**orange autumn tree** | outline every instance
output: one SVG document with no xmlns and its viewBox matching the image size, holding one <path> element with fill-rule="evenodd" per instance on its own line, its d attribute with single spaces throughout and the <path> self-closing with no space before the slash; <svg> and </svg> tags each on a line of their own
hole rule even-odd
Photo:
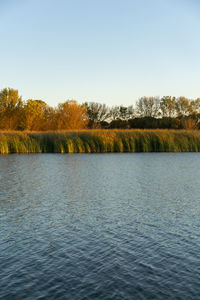
<svg viewBox="0 0 200 300">
<path fill-rule="evenodd" d="M 82 129 L 86 128 L 88 123 L 88 118 L 87 111 L 85 105 L 80 105 L 74 100 L 70 100 L 58 105 L 57 114 L 57 129 L 60 130 Z"/>
</svg>

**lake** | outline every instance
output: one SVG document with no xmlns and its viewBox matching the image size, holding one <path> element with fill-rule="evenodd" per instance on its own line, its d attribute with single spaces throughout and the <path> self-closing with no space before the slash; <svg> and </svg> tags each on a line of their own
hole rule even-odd
<svg viewBox="0 0 200 300">
<path fill-rule="evenodd" d="M 40 154 L 0 156 L 0 299 L 41 299 L 104 299 L 200 299 L 200 153 L 150 153 L 124 154 Z"/>
</svg>

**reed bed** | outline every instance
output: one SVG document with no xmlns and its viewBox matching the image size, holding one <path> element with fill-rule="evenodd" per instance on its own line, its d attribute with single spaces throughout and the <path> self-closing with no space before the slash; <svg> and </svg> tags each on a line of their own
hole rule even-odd
<svg viewBox="0 0 200 300">
<path fill-rule="evenodd" d="M 200 131 L 158 130 L 87 130 L 85 131 L 55 132 L 0 132 L 0 154 L 19 153 L 97 153 L 120 152 L 200 152 Z"/>
</svg>

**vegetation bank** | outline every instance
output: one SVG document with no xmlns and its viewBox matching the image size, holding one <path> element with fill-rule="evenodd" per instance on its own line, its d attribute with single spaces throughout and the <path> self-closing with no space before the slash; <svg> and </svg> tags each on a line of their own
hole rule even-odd
<svg viewBox="0 0 200 300">
<path fill-rule="evenodd" d="M 84 130 L 82 131 L 48 132 L 0 132 L 0 154 L 19 153 L 97 153 L 120 152 L 200 152 L 200 132 L 195 130 L 194 131 L 178 130 Z"/>
</svg>

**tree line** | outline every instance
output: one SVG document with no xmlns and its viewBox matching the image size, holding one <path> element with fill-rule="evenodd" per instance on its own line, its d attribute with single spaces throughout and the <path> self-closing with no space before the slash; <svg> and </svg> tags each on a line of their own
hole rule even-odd
<svg viewBox="0 0 200 300">
<path fill-rule="evenodd" d="M 110 107 L 104 104 L 93 102 L 87 102 L 83 104 L 79 104 L 74 100 L 69 100 L 59 104 L 57 107 L 52 107 L 42 100 L 36 100 L 30 99 L 24 102 L 16 89 L 9 88 L 5 88 L 0 91 L 0 130 L 17 130 L 40 131 L 67 130 L 90 128 L 88 129 L 96 129 L 100 128 L 107 129 L 129 129 L 133 128 L 148 129 L 200 129 L 200 97 L 194 100 L 183 97 L 179 97 L 165 96 L 161 98 L 157 97 L 141 97 L 134 106 L 116 106 Z"/>
</svg>

